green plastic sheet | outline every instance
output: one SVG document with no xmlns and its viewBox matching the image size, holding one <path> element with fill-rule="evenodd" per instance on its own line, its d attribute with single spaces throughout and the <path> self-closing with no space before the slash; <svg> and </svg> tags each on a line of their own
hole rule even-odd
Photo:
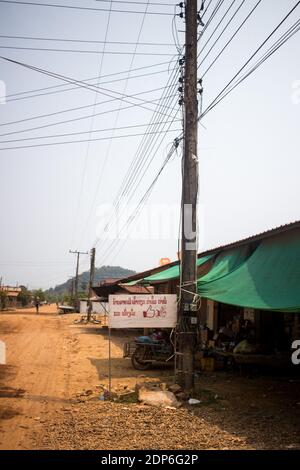
<svg viewBox="0 0 300 470">
<path fill-rule="evenodd" d="M 223 277 L 227 275 L 232 272 L 243 264 L 247 260 L 251 253 L 251 251 L 248 245 L 244 245 L 244 246 L 222 252 L 217 255 L 211 268 L 209 272 L 200 278 L 201 282 L 209 282 Z"/>
<path fill-rule="evenodd" d="M 257 309 L 262 309 L 300 312 L 300 229 L 284 232 L 262 240 L 250 255 L 242 260 L 241 253 L 234 255 L 236 250 L 232 250 L 230 256 L 235 256 L 235 261 L 230 267 L 230 261 L 224 258 L 223 263 L 217 258 L 209 273 L 198 280 L 198 291 L 200 295 L 209 299 L 228 304 Z"/>
<path fill-rule="evenodd" d="M 159 272 L 153 275 L 147 277 L 142 281 L 149 282 L 165 282 L 174 279 L 179 278 L 179 264 L 176 264 L 176 265 Z M 197 267 L 201 266 L 215 256 L 214 254 L 210 254 L 212 255 L 208 255 L 198 258 L 197 263 Z"/>
</svg>

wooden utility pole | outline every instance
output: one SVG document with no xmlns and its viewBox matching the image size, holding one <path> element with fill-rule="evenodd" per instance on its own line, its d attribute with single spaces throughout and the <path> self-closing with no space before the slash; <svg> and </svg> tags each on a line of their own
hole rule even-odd
<svg viewBox="0 0 300 470">
<path fill-rule="evenodd" d="M 69 250 L 69 253 L 72 253 L 77 255 L 76 271 L 75 280 L 75 286 L 74 305 L 75 309 L 77 312 L 79 308 L 78 293 L 78 289 L 79 271 L 79 259 L 81 254 L 88 254 L 88 252 L 82 252 L 75 250 L 76 251 Z"/>
<path fill-rule="evenodd" d="M 70 279 L 70 293 L 71 303 L 73 303 L 74 299 L 74 278 L 72 277 L 68 278 Z"/>
<path fill-rule="evenodd" d="M 88 302 L 87 315 L 87 320 L 88 322 L 91 320 L 92 308 L 92 299 L 91 301 L 92 293 L 92 287 L 94 282 L 95 262 L 95 253 L 96 251 L 94 247 L 93 249 L 92 247 L 91 252 L 90 270 L 89 281 Z"/>
<path fill-rule="evenodd" d="M 178 380 L 186 391 L 191 391 L 194 384 L 194 345 L 196 333 L 197 319 L 195 296 L 197 289 L 197 208 L 198 183 L 197 137 L 198 111 L 197 88 L 197 28 L 198 24 L 197 13 L 197 0 L 185 0 L 185 20 L 186 24 L 185 41 L 184 105 L 184 129 L 183 162 L 182 203 L 182 239 L 181 262 L 181 278 L 179 311 L 178 352 Z"/>
</svg>

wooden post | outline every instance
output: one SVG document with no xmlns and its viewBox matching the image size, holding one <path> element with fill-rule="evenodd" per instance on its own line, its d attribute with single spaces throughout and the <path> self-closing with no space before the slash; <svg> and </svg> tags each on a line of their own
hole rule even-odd
<svg viewBox="0 0 300 470">
<path fill-rule="evenodd" d="M 198 111 L 197 88 L 197 0 L 186 0 L 185 9 L 186 30 L 185 35 L 185 63 L 184 86 L 184 133 L 183 166 L 182 201 L 182 238 L 181 261 L 181 282 L 179 311 L 178 364 L 178 376 L 179 382 L 187 392 L 192 390 L 194 382 L 194 373 L 193 352 L 196 326 L 195 319 L 197 315 L 194 311 L 194 297 L 197 291 L 197 211 L 198 177 L 197 143 Z"/>
<path fill-rule="evenodd" d="M 94 280 L 95 264 L 95 248 L 92 248 L 91 253 L 90 273 L 89 278 L 89 285 L 88 300 L 87 317 L 87 321 L 89 322 L 91 318 L 92 310 L 92 299 L 91 301 L 92 293 L 92 288 Z"/>
<path fill-rule="evenodd" d="M 74 303 L 75 311 L 79 312 L 78 311 L 79 307 L 78 296 L 78 291 L 79 273 L 79 262 L 80 254 L 88 254 L 88 252 L 81 252 L 76 250 L 76 251 L 69 250 L 69 253 L 72 253 L 77 255 L 76 271 L 75 280 L 75 288 Z"/>
</svg>

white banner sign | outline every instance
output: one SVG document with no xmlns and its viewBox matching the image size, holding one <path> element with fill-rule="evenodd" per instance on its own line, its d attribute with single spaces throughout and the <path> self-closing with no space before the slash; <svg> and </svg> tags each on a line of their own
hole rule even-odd
<svg viewBox="0 0 300 470">
<path fill-rule="evenodd" d="M 123 295 L 109 295 L 109 326 L 112 328 L 171 328 L 175 327 L 177 320 L 177 297 L 175 294 L 135 295 Z"/>
</svg>

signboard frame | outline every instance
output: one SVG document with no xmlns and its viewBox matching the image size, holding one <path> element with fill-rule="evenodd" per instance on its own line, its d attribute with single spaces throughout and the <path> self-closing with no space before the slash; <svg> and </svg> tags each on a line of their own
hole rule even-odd
<svg viewBox="0 0 300 470">
<path fill-rule="evenodd" d="M 177 294 L 172 294 L 115 294 L 109 296 L 109 328 L 174 328 L 177 323 Z"/>
</svg>

